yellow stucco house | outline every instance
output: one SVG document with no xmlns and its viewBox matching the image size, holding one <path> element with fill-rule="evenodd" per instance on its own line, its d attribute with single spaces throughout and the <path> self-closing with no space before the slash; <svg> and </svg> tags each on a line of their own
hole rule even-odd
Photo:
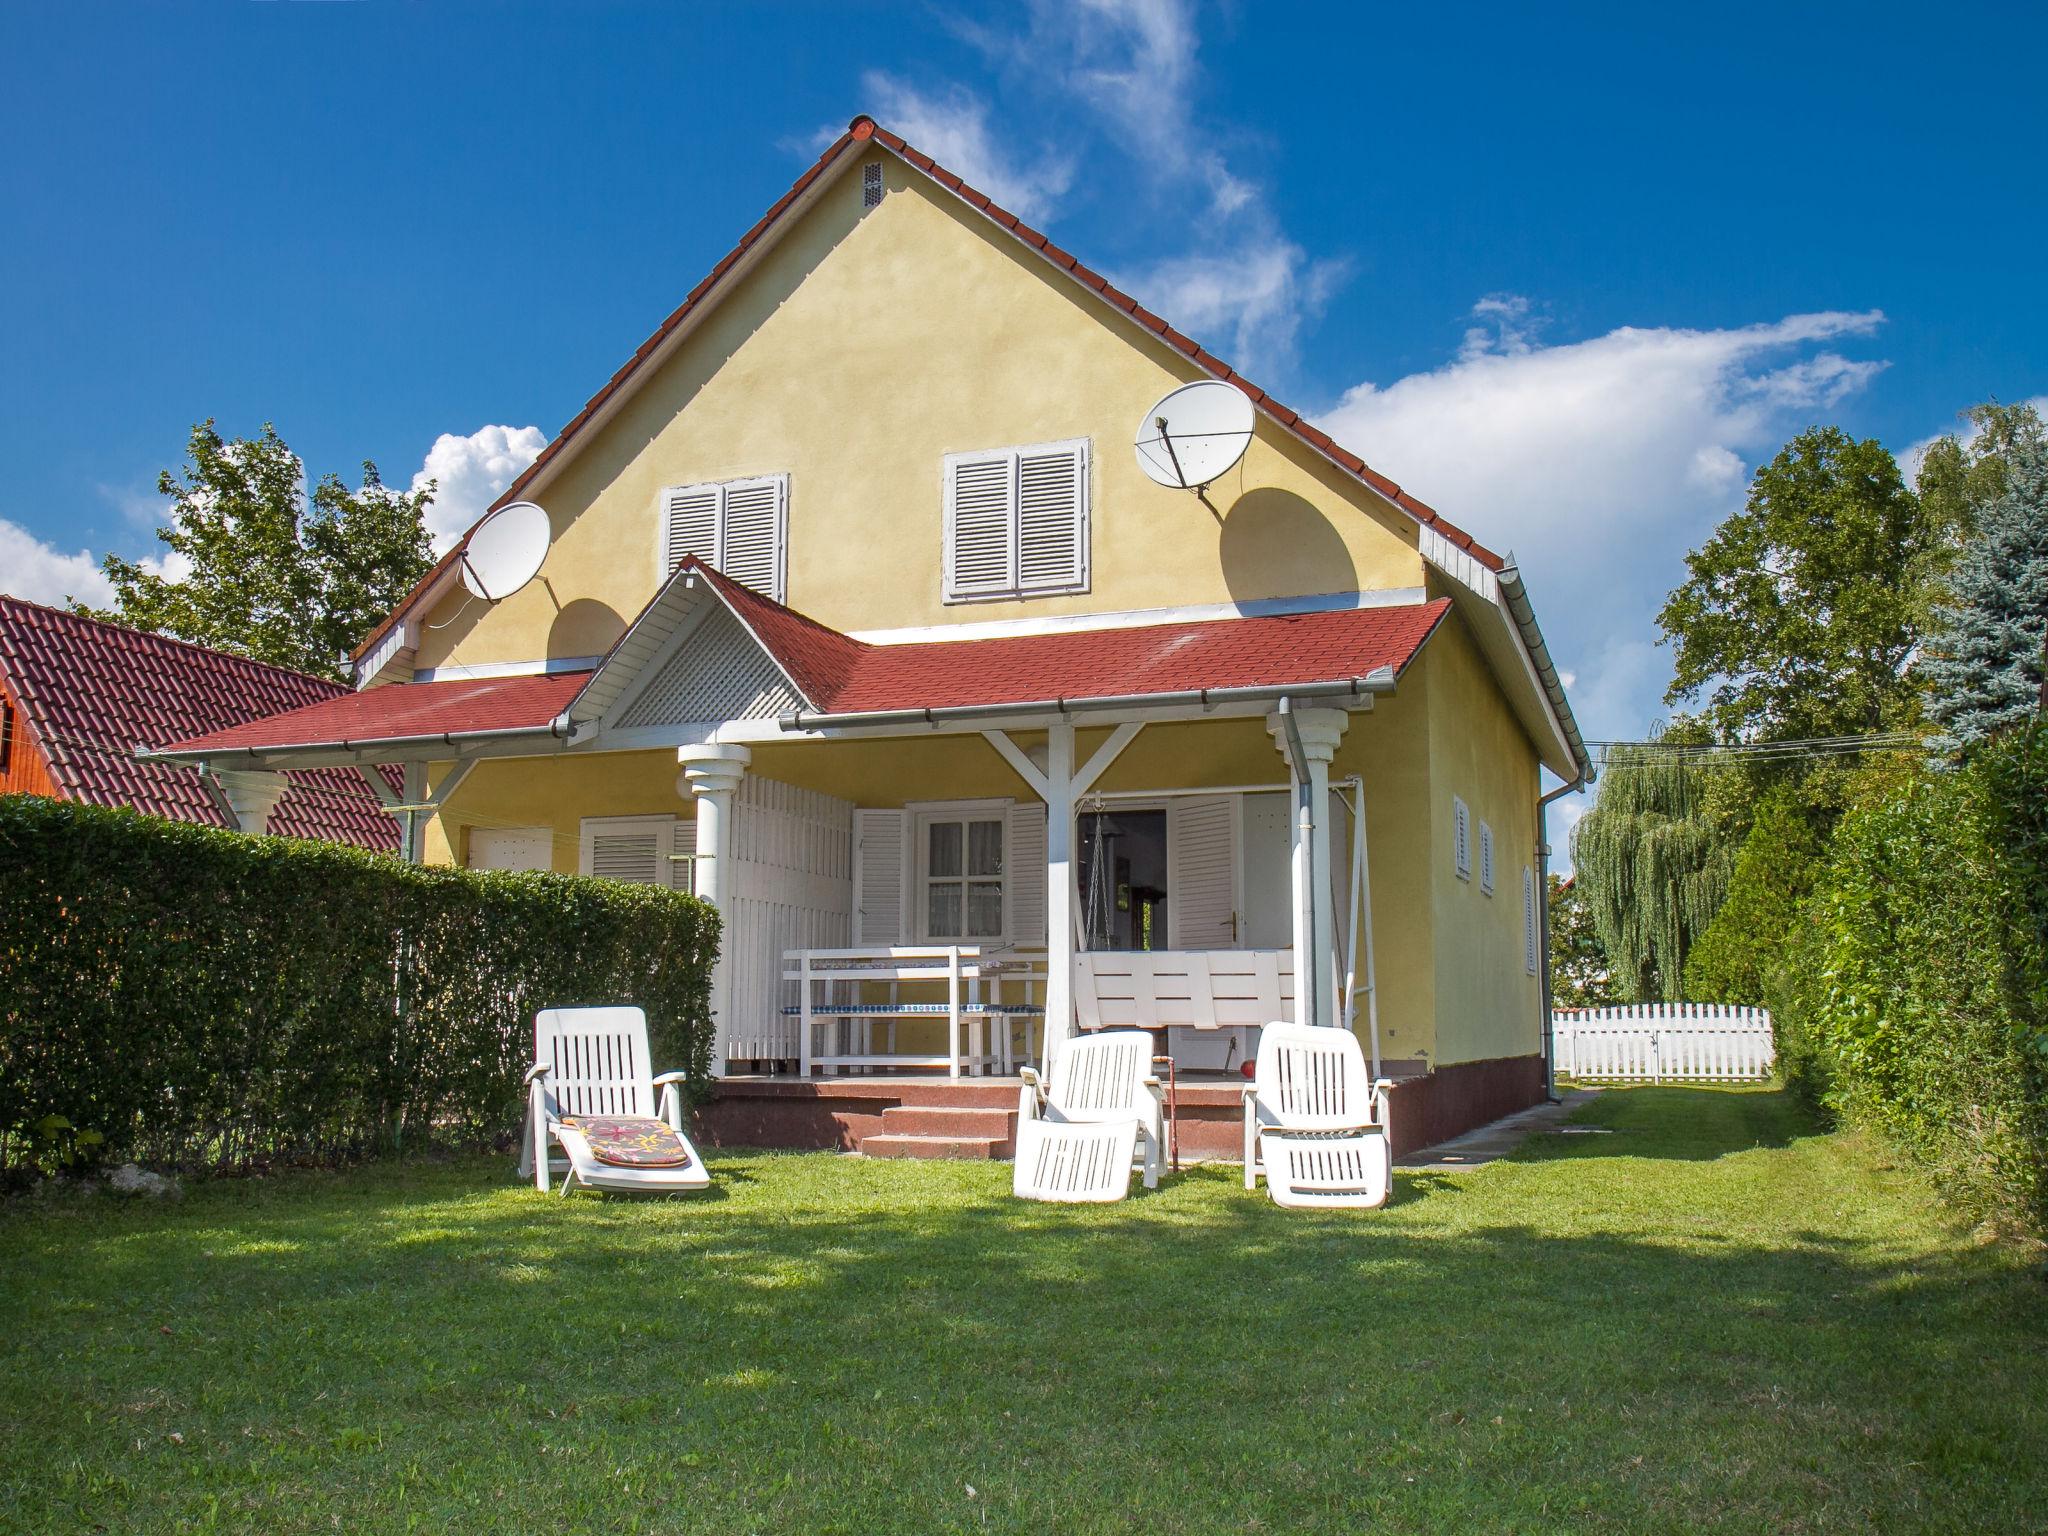
<svg viewBox="0 0 2048 1536">
<path fill-rule="evenodd" d="M 1533 1102 L 1544 1093 L 1540 769 L 1576 783 L 1588 760 L 1516 569 L 925 155 L 860 117 L 662 324 L 500 499 L 543 506 L 549 538 L 537 580 L 493 603 L 465 589 L 460 544 L 364 644 L 354 695 L 168 748 L 166 754 L 238 776 L 313 764 L 404 762 L 414 857 L 685 884 L 721 907 L 728 933 L 716 981 L 716 1138 L 851 1144 L 882 1133 L 947 1140 L 911 1111 L 978 1113 L 1010 1098 L 999 1076 L 1076 1030 L 1141 1012 L 1180 1064 L 1192 1120 L 1213 1095 L 1227 1147 L 1235 1099 L 1221 1078 L 1248 1054 L 1260 1009 L 1368 1031 L 1392 1077 L 1396 1145 L 1415 1145 Z M 1146 477 L 1130 445 L 1143 412 L 1176 386 L 1214 378 L 1236 386 L 1256 407 L 1249 449 L 1201 498 Z"/>
</svg>

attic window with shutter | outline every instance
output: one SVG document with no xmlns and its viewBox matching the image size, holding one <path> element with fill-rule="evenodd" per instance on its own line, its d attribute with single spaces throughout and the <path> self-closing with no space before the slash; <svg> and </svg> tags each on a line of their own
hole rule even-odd
<svg viewBox="0 0 2048 1536">
<path fill-rule="evenodd" d="M 870 208 L 878 206 L 882 202 L 884 188 L 883 167 L 879 160 L 865 165 L 863 173 L 863 206 Z"/>
<path fill-rule="evenodd" d="M 1471 850 L 1469 809 L 1461 797 L 1453 797 L 1453 818 L 1454 866 L 1457 877 L 1469 881 L 1471 874 Z"/>
<path fill-rule="evenodd" d="M 751 479 L 673 487 L 661 493 L 662 576 L 672 573 L 685 557 L 693 554 L 726 575 L 779 602 L 785 596 L 788 476 L 779 475 Z"/>
<path fill-rule="evenodd" d="M 1089 579 L 1088 442 L 1078 440 L 991 452 L 949 455 L 945 461 L 944 561 L 946 602 L 961 602 L 1087 591 Z"/>
<path fill-rule="evenodd" d="M 1480 825 L 1480 882 L 1483 893 L 1490 896 L 1494 889 L 1494 853 L 1493 832 L 1489 823 L 1482 821 Z"/>
</svg>

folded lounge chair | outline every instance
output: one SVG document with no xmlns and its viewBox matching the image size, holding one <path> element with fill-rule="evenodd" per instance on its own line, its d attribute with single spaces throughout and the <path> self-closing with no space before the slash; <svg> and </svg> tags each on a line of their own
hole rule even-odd
<svg viewBox="0 0 2048 1536">
<path fill-rule="evenodd" d="M 1392 1168 L 1386 1113 L 1385 1082 L 1372 1083 L 1357 1037 L 1348 1029 L 1275 1022 L 1262 1029 L 1253 1082 L 1244 1093 L 1244 1173 L 1246 1190 L 1253 1190 L 1262 1171 L 1275 1204 L 1290 1208 L 1379 1207 L 1390 1197 Z"/>
<path fill-rule="evenodd" d="M 529 1073 L 529 1156 L 537 1189 L 548 1191 L 554 1145 L 567 1157 L 552 1164 L 564 1173 L 563 1194 L 578 1183 L 604 1190 L 670 1191 L 704 1189 L 711 1182 L 702 1160 L 684 1133 L 679 1089 L 684 1073 L 650 1074 L 646 1016 L 637 1006 L 544 1010 L 536 1016 L 536 1061 Z M 660 1092 L 659 1116 L 654 1115 L 657 1088 Z"/>
<path fill-rule="evenodd" d="M 1023 1069 L 1013 1182 L 1016 1197 L 1061 1202 L 1110 1202 L 1127 1196 L 1134 1161 L 1142 1156 L 1145 1187 L 1156 1189 L 1163 1161 L 1164 1117 L 1160 1083 L 1151 1071 L 1152 1039 L 1143 1030 L 1117 1030 L 1068 1038 L 1058 1048 L 1045 1086 L 1033 1069 Z"/>
</svg>

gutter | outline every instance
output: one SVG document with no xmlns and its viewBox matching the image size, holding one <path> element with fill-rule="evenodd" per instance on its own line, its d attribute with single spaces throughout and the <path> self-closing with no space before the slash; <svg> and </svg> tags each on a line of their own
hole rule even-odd
<svg viewBox="0 0 2048 1536">
<path fill-rule="evenodd" d="M 797 711 L 777 717 L 782 731 L 829 727 L 937 724 L 954 720 L 981 720 L 1053 713 L 1061 716 L 1129 708 L 1198 706 L 1204 710 L 1228 704 L 1298 698 L 1357 698 L 1394 692 L 1395 674 L 1391 667 L 1382 667 L 1369 674 L 1325 682 L 1301 684 L 1263 684 L 1151 693 L 1055 698 L 988 705 L 961 705 L 873 711 Z"/>
<path fill-rule="evenodd" d="M 503 740 L 542 736 L 567 740 L 574 732 L 566 712 L 541 725 L 488 730 L 430 733 L 403 737 L 325 740 L 240 747 L 216 747 L 186 751 L 137 749 L 137 759 L 148 762 L 199 763 L 226 757 L 240 757 L 252 760 L 281 753 L 311 751 L 367 753 L 382 753 L 388 749 L 420 745 L 458 748 L 464 743 L 485 740 Z"/>
<path fill-rule="evenodd" d="M 1569 788 L 1592 782 L 1593 771 L 1590 757 L 1538 623 L 1512 551 L 1497 574 L 1500 591 L 1556 717 L 1580 773 Z"/>
</svg>

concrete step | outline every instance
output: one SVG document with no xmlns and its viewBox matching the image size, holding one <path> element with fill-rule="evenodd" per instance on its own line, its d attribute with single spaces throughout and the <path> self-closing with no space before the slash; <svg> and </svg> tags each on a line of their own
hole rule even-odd
<svg viewBox="0 0 2048 1536">
<path fill-rule="evenodd" d="M 999 1156 L 999 1138 L 987 1136 L 963 1136 L 916 1134 L 872 1134 L 861 1139 L 860 1152 L 867 1157 L 966 1160 L 993 1160 Z"/>
<path fill-rule="evenodd" d="M 989 1137 L 1006 1142 L 1013 1134 L 1016 1110 L 1005 1107 L 954 1107 L 903 1104 L 887 1107 L 880 1116 L 884 1135 L 929 1135 L 977 1138 Z"/>
</svg>

